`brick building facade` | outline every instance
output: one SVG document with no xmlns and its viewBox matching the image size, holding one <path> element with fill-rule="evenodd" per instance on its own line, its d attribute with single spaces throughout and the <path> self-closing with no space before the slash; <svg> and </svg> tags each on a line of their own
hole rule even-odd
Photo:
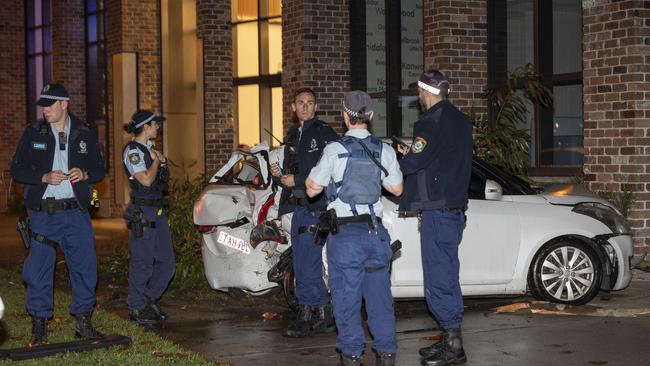
<svg viewBox="0 0 650 366">
<path fill-rule="evenodd" d="M 583 0 L 582 5 L 582 79 L 584 110 L 584 175 L 590 189 L 596 191 L 633 192 L 635 201 L 630 214 L 638 252 L 644 252 L 650 244 L 650 110 L 650 9 L 646 0 Z M 317 2 L 283 0 L 282 5 L 282 79 L 283 117 L 285 129 L 292 123 L 290 104 L 294 92 L 300 87 L 312 87 L 318 95 L 319 116 L 342 132 L 340 117 L 340 98 L 351 86 L 351 24 L 360 20 L 350 18 L 350 0 L 328 0 Z M 435 66 L 447 71 L 452 83 L 452 100 L 463 109 L 484 112 L 486 108 L 482 93 L 489 81 L 489 1 L 460 1 L 422 0 L 424 57 L 425 68 Z M 116 175 L 122 174 L 120 162 L 115 160 L 115 152 L 121 149 L 116 129 L 122 121 L 116 121 L 113 58 L 117 55 L 133 53 L 137 56 L 137 106 L 161 113 L 162 106 L 161 2 L 156 0 L 106 0 L 107 31 L 106 42 L 108 69 L 108 116 L 110 129 L 108 139 L 109 174 L 104 193 L 113 207 L 107 214 L 118 216 L 121 206 L 115 196 Z M 202 58 L 198 93 L 202 103 L 201 112 L 204 131 L 204 165 L 206 171 L 212 172 L 225 161 L 237 143 L 237 121 L 233 75 L 231 4 L 230 0 L 196 0 L 196 37 L 201 46 L 196 56 Z M 27 115 L 25 48 L 25 1 L 14 1 L 5 5 L 0 15 L 0 91 L 5 101 L 0 109 L 2 141 L 7 141 L 0 153 L 1 170 L 6 171 Z M 84 1 L 52 2 L 53 80 L 65 82 L 73 98 L 73 110 L 83 118 L 85 101 Z M 569 183 L 571 176 L 566 175 L 559 179 Z M 7 180 L 4 176 L 3 190 L 7 189 Z"/>
</svg>

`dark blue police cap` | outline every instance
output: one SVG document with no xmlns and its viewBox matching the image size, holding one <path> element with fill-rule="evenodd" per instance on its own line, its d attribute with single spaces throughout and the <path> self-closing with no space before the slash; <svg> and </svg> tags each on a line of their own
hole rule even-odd
<svg viewBox="0 0 650 366">
<path fill-rule="evenodd" d="M 42 107 L 47 107 L 53 104 L 58 101 L 68 101 L 70 98 L 68 92 L 62 84 L 46 84 L 43 88 L 38 99 L 37 104 Z"/>
<path fill-rule="evenodd" d="M 159 123 L 164 121 L 165 117 L 160 116 L 156 116 L 153 112 L 146 110 L 137 110 L 132 116 L 130 123 L 133 123 L 135 129 L 136 129 L 151 121 L 155 121 Z"/>
<path fill-rule="evenodd" d="M 413 83 L 409 84 L 409 88 L 420 88 L 435 95 L 445 96 L 448 95 L 451 90 L 449 82 L 446 75 L 442 72 L 436 69 L 430 69 L 422 73 L 418 81 Z"/>
</svg>

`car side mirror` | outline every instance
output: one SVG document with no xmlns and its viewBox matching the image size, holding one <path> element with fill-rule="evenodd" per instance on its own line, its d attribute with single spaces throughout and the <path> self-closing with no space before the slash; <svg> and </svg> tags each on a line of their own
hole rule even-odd
<svg viewBox="0 0 650 366">
<path fill-rule="evenodd" d="M 488 200 L 501 200 L 503 193 L 502 188 L 498 182 L 489 179 L 486 180 L 485 189 L 485 199 Z"/>
</svg>

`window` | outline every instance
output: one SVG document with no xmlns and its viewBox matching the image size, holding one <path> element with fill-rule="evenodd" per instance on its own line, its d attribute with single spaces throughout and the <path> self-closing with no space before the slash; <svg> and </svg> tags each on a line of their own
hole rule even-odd
<svg viewBox="0 0 650 366">
<path fill-rule="evenodd" d="M 401 136 L 412 136 L 411 124 L 418 119 L 420 110 L 416 90 L 408 90 L 408 85 L 418 79 L 423 70 L 423 17 L 421 0 L 401 0 L 397 1 L 379 0 L 350 1 L 351 76 L 352 89 L 365 90 L 372 96 L 375 114 L 370 127 L 375 135 L 383 137 L 394 135 Z"/>
<path fill-rule="evenodd" d="M 488 26 L 489 80 L 490 85 L 496 85 L 504 78 L 506 71 L 512 71 L 528 63 L 532 63 L 541 75 L 543 83 L 552 91 L 554 98 L 554 110 L 537 107 L 524 127 L 529 129 L 531 136 L 528 165 L 530 173 L 534 175 L 570 175 L 579 172 L 583 162 L 583 117 L 582 74 L 582 4 L 581 0 L 552 0 L 546 1 L 524 0 L 489 0 Z"/>
<path fill-rule="evenodd" d="M 107 157 L 108 134 L 107 111 L 108 101 L 107 82 L 106 41 L 105 0 L 86 0 L 85 11 L 86 37 L 86 104 L 87 122 L 96 127 L 100 144 L 100 148 L 103 156 Z"/>
<path fill-rule="evenodd" d="M 27 45 L 26 49 L 27 75 L 27 121 L 33 122 L 42 117 L 42 108 L 36 105 L 36 102 L 44 85 L 52 82 L 52 44 L 51 21 L 51 0 L 28 0 L 25 5 L 26 13 L 26 31 Z"/>
<path fill-rule="evenodd" d="M 238 140 L 240 144 L 253 145 L 265 140 L 272 145 L 278 144 L 269 132 L 281 140 L 283 135 L 281 78 L 282 64 L 282 39 L 281 0 L 232 0 L 233 72 L 233 83 L 235 87 L 236 111 L 238 130 Z"/>
</svg>

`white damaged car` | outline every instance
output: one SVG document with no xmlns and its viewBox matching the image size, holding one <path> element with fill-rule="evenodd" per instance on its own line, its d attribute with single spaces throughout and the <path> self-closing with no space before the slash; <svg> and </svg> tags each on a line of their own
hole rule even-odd
<svg viewBox="0 0 650 366">
<path fill-rule="evenodd" d="M 622 290 L 630 283 L 633 246 L 630 228 L 624 217 L 607 201 L 596 197 L 572 195 L 557 195 L 540 193 L 524 181 L 475 158 L 470 185 L 466 227 L 460 247 L 460 281 L 464 296 L 524 295 L 529 290 L 535 298 L 569 304 L 585 304 L 595 297 L 599 290 Z M 228 163 L 216 173 L 195 204 L 194 221 L 203 236 L 202 251 L 206 277 L 212 288 L 227 291 L 236 288 L 255 294 L 263 293 L 279 284 L 285 286 L 285 292 L 290 298 L 293 283 L 289 252 L 289 217 L 277 217 L 278 192 L 274 191 L 270 176 L 270 163 L 282 161 L 282 149 L 269 150 L 263 143 L 252 149 L 250 153 L 235 152 Z M 392 293 L 395 298 L 423 298 L 423 278 L 417 217 L 404 217 L 397 211 L 399 199 L 386 192 L 383 198 L 383 221 L 393 240 L 400 240 L 402 248 L 394 257 L 391 273 Z M 260 241 L 259 230 L 251 243 L 251 233 L 256 226 L 265 232 Z"/>
</svg>

